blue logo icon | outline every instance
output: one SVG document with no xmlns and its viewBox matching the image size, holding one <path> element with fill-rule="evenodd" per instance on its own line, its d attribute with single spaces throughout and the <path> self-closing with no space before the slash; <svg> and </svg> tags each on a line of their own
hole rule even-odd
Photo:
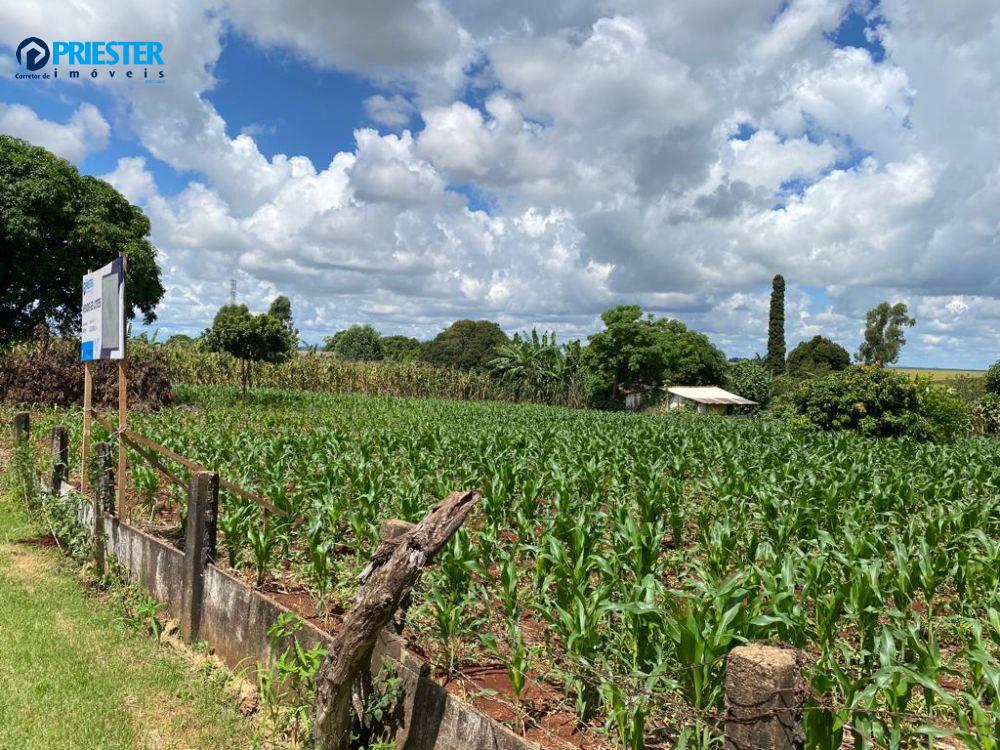
<svg viewBox="0 0 1000 750">
<path fill-rule="evenodd" d="M 28 37 L 21 42 L 16 49 L 16 58 L 18 63 L 23 65 L 30 71 L 37 71 L 46 65 L 50 58 L 50 51 L 48 45 L 42 39 L 35 37 Z M 24 54 L 24 59 L 22 63 L 22 51 Z"/>
</svg>

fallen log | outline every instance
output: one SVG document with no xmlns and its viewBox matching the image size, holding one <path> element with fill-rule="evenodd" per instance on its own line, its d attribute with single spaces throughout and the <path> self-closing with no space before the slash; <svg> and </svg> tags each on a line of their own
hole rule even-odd
<svg viewBox="0 0 1000 750">
<path fill-rule="evenodd" d="M 346 750 L 350 742 L 352 693 L 356 679 L 367 664 L 379 632 L 391 623 L 394 613 L 415 585 L 422 571 L 459 528 L 479 497 L 475 491 L 454 492 L 432 508 L 426 517 L 410 530 L 398 537 L 381 541 L 361 577 L 362 585 L 353 607 L 348 611 L 317 676 L 317 694 L 313 739 L 316 747 L 326 750 Z"/>
</svg>

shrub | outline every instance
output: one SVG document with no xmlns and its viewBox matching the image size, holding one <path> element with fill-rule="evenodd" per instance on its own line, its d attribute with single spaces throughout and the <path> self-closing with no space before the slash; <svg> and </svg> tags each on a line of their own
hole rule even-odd
<svg viewBox="0 0 1000 750">
<path fill-rule="evenodd" d="M 987 393 L 996 394 L 1000 394 L 1000 361 L 997 361 L 988 369 L 985 378 L 985 385 Z"/>
<path fill-rule="evenodd" d="M 338 332 L 325 340 L 325 350 L 332 352 L 342 360 L 359 362 L 378 361 L 384 359 L 384 353 L 380 333 L 370 325 L 354 325 L 349 328 Z"/>
<path fill-rule="evenodd" d="M 991 393 L 984 396 L 972 407 L 970 421 L 973 434 L 992 436 L 1000 436 L 1000 394 Z"/>
<path fill-rule="evenodd" d="M 724 381 L 727 389 L 739 395 L 757 402 L 762 407 L 766 407 L 771 399 L 773 380 L 770 372 L 762 363 L 752 360 L 742 360 L 728 365 Z"/>
<path fill-rule="evenodd" d="M 829 339 L 818 335 L 809 340 L 799 343 L 788 355 L 786 371 L 793 375 L 824 374 L 831 371 L 838 371 L 846 369 L 850 364 L 850 355 L 846 349 Z"/>
<path fill-rule="evenodd" d="M 33 404 L 49 404 L 63 406 L 81 406 L 83 401 L 84 371 L 79 352 L 79 343 L 66 340 L 55 340 L 47 343 L 17 346 L 0 359 L 0 400 L 6 403 Z M 169 404 L 172 398 L 171 385 L 165 366 L 153 353 L 152 347 L 136 347 L 136 352 L 130 352 L 127 368 L 129 408 L 139 410 L 156 409 Z M 113 361 L 100 361 L 93 364 L 93 402 L 96 407 L 114 408 L 118 401 L 117 363 Z"/>
<path fill-rule="evenodd" d="M 932 383 L 918 379 L 917 383 L 918 399 L 918 414 L 923 424 L 915 422 L 909 430 L 910 434 L 929 439 L 952 439 L 969 433 L 970 425 L 970 407 L 953 388 Z"/>
<path fill-rule="evenodd" d="M 907 375 L 878 367 L 852 367 L 845 370 L 807 381 L 790 397 L 797 413 L 807 418 L 814 427 L 825 430 L 852 430 L 868 436 L 910 436 L 920 439 L 948 439 L 964 433 L 969 426 L 969 410 L 960 398 L 948 389 L 922 381 L 913 382 Z"/>
</svg>

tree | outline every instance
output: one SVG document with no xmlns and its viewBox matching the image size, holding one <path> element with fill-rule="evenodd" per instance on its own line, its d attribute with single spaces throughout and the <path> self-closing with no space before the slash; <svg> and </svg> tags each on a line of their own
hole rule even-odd
<svg viewBox="0 0 1000 750">
<path fill-rule="evenodd" d="M 771 373 L 761 362 L 749 359 L 743 359 L 729 365 L 725 378 L 726 388 L 732 392 L 756 402 L 762 407 L 766 407 L 771 400 L 773 381 Z"/>
<path fill-rule="evenodd" d="M 3 257 L 0 270 L 0 344 L 27 339 L 40 324 L 67 336 L 79 333 L 82 298 L 80 287 L 83 275 L 112 261 L 120 252 L 128 256 L 126 310 L 130 319 L 140 310 L 147 325 L 156 319 L 154 310 L 164 293 L 156 260 L 156 250 L 149 241 L 150 225 L 144 214 L 103 180 L 81 174 L 66 161 L 41 148 L 8 136 L 0 136 L 0 245 Z"/>
<path fill-rule="evenodd" d="M 166 346 L 181 347 L 193 347 L 196 343 L 196 339 L 186 334 L 178 333 L 180 334 L 174 334 L 169 337 L 166 342 Z"/>
<path fill-rule="evenodd" d="M 988 393 L 996 394 L 1000 394 L 1000 361 L 997 361 L 988 369 L 985 378 L 985 388 Z"/>
<path fill-rule="evenodd" d="M 384 353 L 379 332 L 370 325 L 354 325 L 349 328 L 338 332 L 325 340 L 325 350 L 332 352 L 341 359 L 349 361 L 378 361 L 383 359 Z"/>
<path fill-rule="evenodd" d="M 839 371 L 847 368 L 850 364 L 850 354 L 845 348 L 825 337 L 818 335 L 807 341 L 802 341 L 789 353 L 786 364 L 786 369 L 789 374 L 800 376 L 812 374 L 825 374 L 832 371 Z"/>
<path fill-rule="evenodd" d="M 279 319 L 267 313 L 252 315 L 245 304 L 222 306 L 215 316 L 212 327 L 205 333 L 206 346 L 209 350 L 227 353 L 239 360 L 242 390 L 245 395 L 251 383 L 252 365 L 256 362 L 278 363 L 287 360 L 295 351 L 296 339 Z"/>
<path fill-rule="evenodd" d="M 515 334 L 511 341 L 501 346 L 490 364 L 494 376 L 520 398 L 546 400 L 565 392 L 576 373 L 576 363 L 571 357 L 571 350 L 557 345 L 554 332 L 545 332 L 540 337 L 534 328 L 530 334 Z"/>
<path fill-rule="evenodd" d="M 268 313 L 280 321 L 284 327 L 292 333 L 297 339 L 298 331 L 294 326 L 290 301 L 285 295 L 280 295 L 271 302 Z"/>
<path fill-rule="evenodd" d="M 770 302 L 767 353 L 766 360 L 768 369 L 774 374 L 778 374 L 784 371 L 786 347 L 784 326 L 785 327 L 784 301 L 785 293 L 785 279 L 779 274 L 774 276 L 772 283 L 772 290 Z"/>
<path fill-rule="evenodd" d="M 419 353 L 422 345 L 420 341 L 415 338 L 408 337 L 400 335 L 382 337 L 381 342 L 385 361 L 394 362 L 404 362 L 413 361 L 419 358 Z"/>
<path fill-rule="evenodd" d="M 420 354 L 420 359 L 429 363 L 445 367 L 483 372 L 488 370 L 490 361 L 496 357 L 498 349 L 509 340 L 497 323 L 486 320 L 473 321 L 465 319 L 457 321 L 438 334 L 433 340 L 423 345 Z"/>
<path fill-rule="evenodd" d="M 905 303 L 897 303 L 891 306 L 889 302 L 882 302 L 867 313 L 866 320 L 865 337 L 856 356 L 860 363 L 881 366 L 894 363 L 898 360 L 901 347 L 905 344 L 904 327 L 912 327 L 916 321 L 908 315 L 908 309 Z"/>
<path fill-rule="evenodd" d="M 724 355 L 702 334 L 689 330 L 679 320 L 654 319 L 652 315 L 644 316 L 637 305 L 622 305 L 601 314 L 606 329 L 591 336 L 584 357 L 592 398 L 617 400 L 624 391 L 649 390 L 666 382 L 698 385 L 721 382 L 727 365 Z"/>
</svg>

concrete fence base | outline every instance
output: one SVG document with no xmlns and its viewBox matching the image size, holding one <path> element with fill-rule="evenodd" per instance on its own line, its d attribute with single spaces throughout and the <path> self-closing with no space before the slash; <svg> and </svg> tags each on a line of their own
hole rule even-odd
<svg viewBox="0 0 1000 750">
<path fill-rule="evenodd" d="M 402 718 L 395 737 L 395 747 L 401 750 L 534 750 L 538 747 L 449 693 L 431 679 L 428 665 L 406 649 L 403 639 L 388 630 L 382 633 L 373 652 L 371 667 L 373 674 L 379 671 L 385 658 L 391 660 L 404 684 Z M 234 670 L 253 669 L 258 662 L 269 663 L 272 658 L 268 628 L 283 614 L 290 610 L 210 563 L 204 569 L 198 635 L 227 666 Z M 185 591 L 185 553 L 143 532 L 115 516 L 107 515 L 104 519 L 107 555 L 115 557 L 125 572 L 165 606 L 171 617 L 184 622 L 183 602 L 188 600 Z M 296 635 L 306 647 L 321 643 L 329 647 L 331 636 L 306 622 Z M 94 529 L 93 505 L 83 504 L 80 518 L 88 529 Z"/>
</svg>

